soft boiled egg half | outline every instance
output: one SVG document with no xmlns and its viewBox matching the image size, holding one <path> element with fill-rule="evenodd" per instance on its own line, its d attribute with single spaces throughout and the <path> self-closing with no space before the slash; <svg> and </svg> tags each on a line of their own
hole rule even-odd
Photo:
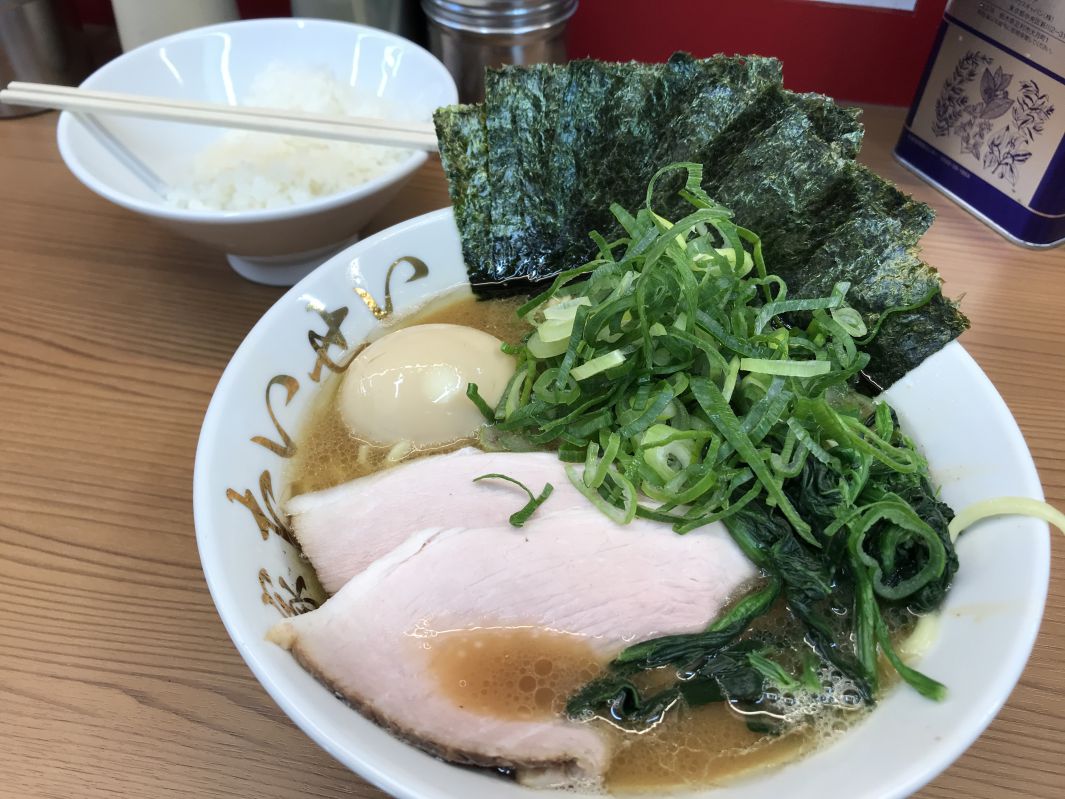
<svg viewBox="0 0 1065 799">
<path fill-rule="evenodd" d="M 491 406 L 495 406 L 515 369 L 515 360 L 501 351 L 501 341 L 488 333 L 461 325 L 445 324 L 424 324 L 398 329 L 371 343 L 355 358 L 346 371 L 338 398 L 340 415 L 355 437 L 374 444 L 391 445 L 407 440 L 415 447 L 445 444 L 473 435 L 486 420 L 467 395 L 467 384 L 476 383 L 480 396 Z"/>
</svg>

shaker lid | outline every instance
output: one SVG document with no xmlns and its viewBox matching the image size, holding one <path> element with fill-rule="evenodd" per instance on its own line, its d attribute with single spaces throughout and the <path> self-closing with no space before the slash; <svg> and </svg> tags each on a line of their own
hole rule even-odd
<svg viewBox="0 0 1065 799">
<path fill-rule="evenodd" d="M 547 29 L 564 22 L 575 12 L 579 0 L 422 0 L 422 7 L 429 18 L 445 27 L 485 34 L 505 33 L 518 34 Z"/>
</svg>

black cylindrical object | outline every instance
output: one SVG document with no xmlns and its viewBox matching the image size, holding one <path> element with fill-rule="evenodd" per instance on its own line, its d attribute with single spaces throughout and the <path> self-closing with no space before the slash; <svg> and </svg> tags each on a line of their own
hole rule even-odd
<svg viewBox="0 0 1065 799">
<path fill-rule="evenodd" d="M 0 89 L 12 81 L 21 81 L 57 84 L 74 84 L 83 76 L 84 70 L 80 59 L 74 57 L 74 49 L 64 31 L 54 0 L 0 0 Z M 42 113 L 45 109 L 17 106 L 0 102 L 0 119 Z"/>
</svg>

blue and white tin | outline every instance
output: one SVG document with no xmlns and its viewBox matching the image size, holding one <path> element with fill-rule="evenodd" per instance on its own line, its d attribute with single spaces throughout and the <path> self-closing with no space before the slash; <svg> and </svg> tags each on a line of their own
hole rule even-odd
<svg viewBox="0 0 1065 799">
<path fill-rule="evenodd" d="M 953 0 L 946 9 L 931 55 L 895 151 L 897 159 L 1008 238 L 1027 247 L 1051 247 L 1065 241 L 1065 0 Z"/>
</svg>

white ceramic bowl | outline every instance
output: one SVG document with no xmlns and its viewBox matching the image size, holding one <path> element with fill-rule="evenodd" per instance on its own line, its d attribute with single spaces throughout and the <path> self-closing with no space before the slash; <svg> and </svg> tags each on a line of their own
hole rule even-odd
<svg viewBox="0 0 1065 799">
<path fill-rule="evenodd" d="M 328 70 L 360 94 L 374 96 L 402 110 L 406 118 L 429 121 L 434 108 L 457 102 L 457 89 L 448 71 L 434 56 L 406 39 L 369 27 L 318 19 L 269 19 L 227 23 L 185 32 L 141 46 L 110 62 L 84 81 L 85 88 L 236 105 L 247 95 L 254 79 L 273 63 Z M 233 212 L 185 210 L 167 204 L 73 114 L 63 111 L 58 122 L 58 147 L 68 167 L 87 187 L 108 200 L 160 222 L 189 237 L 217 247 L 227 253 L 232 267 L 249 279 L 277 285 L 292 285 L 341 246 L 348 244 L 426 159 L 426 153 L 416 152 L 372 180 L 339 193 L 284 208 Z M 203 147 L 224 134 L 220 128 L 102 115 L 101 122 L 136 157 L 168 185 L 176 182 Z"/>
<path fill-rule="evenodd" d="M 458 235 L 449 209 L 407 221 L 357 244 L 327 262 L 278 301 L 246 337 L 221 378 L 203 424 L 195 465 L 194 504 L 197 538 L 207 582 L 226 627 L 253 672 L 292 720 L 332 755 L 370 781 L 404 799 L 481 798 L 544 799 L 544 795 L 477 771 L 449 766 L 397 740 L 341 702 L 298 665 L 289 653 L 264 640 L 264 632 L 282 616 L 309 608 L 300 577 L 310 568 L 286 541 L 273 517 L 285 474 L 282 431 L 294 430 L 316 392 L 314 377 L 367 335 L 377 322 L 358 292 L 368 292 L 382 308 L 388 295 L 398 311 L 444 289 L 466 282 Z M 867 720 L 834 743 L 801 761 L 696 796 L 706 799 L 816 798 L 885 799 L 909 795 L 942 770 L 964 751 L 994 717 L 1021 674 L 1038 629 L 1048 582 L 1049 538 L 1045 523 L 1013 516 L 986 522 L 959 540 L 960 571 L 946 603 L 940 637 L 919 663 L 922 670 L 948 684 L 949 698 L 938 705 L 903 687 L 890 694 Z M 905 427 L 925 452 L 944 499 L 955 508 L 995 495 L 1042 496 L 1040 484 L 1023 438 L 1001 397 L 961 346 L 953 342 L 887 392 Z M 326 343 L 309 347 L 308 330 L 317 333 Z"/>
</svg>

